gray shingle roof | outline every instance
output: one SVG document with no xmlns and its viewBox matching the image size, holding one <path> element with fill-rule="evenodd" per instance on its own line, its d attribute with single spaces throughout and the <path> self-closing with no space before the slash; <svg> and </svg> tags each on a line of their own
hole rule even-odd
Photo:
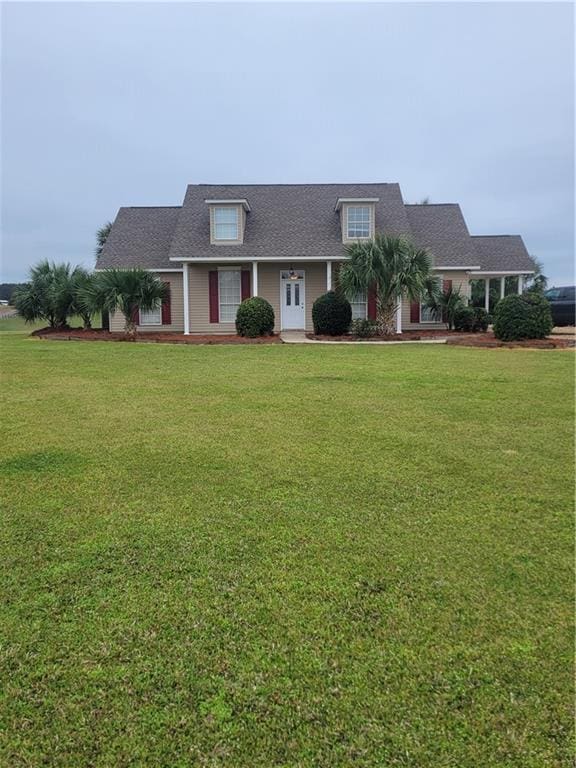
<svg viewBox="0 0 576 768">
<path fill-rule="evenodd" d="M 179 266 L 168 260 L 169 249 L 181 207 L 124 207 L 120 208 L 96 265 L 98 269 L 114 267 L 173 268 Z"/>
<path fill-rule="evenodd" d="M 520 236 L 493 236 L 471 237 L 459 206 L 455 204 L 404 205 L 398 184 L 311 184 L 307 185 L 188 185 L 183 205 L 170 207 L 126 207 L 120 209 L 96 266 L 101 269 L 111 267 L 177 268 L 179 263 L 168 258 L 234 256 L 241 260 L 270 256 L 286 259 L 298 256 L 337 258 L 344 254 L 341 238 L 340 214 L 333 210 L 338 198 L 380 198 L 376 205 L 376 231 L 411 236 L 418 246 L 430 249 L 437 266 L 468 267 L 478 266 L 482 270 L 533 270 L 534 265 Z M 231 246 L 210 245 L 208 199 L 239 199 L 246 198 L 250 205 L 243 244 Z"/>
<path fill-rule="evenodd" d="M 413 240 L 418 247 L 430 249 L 435 264 L 439 266 L 475 266 L 479 264 L 464 217 L 458 204 L 405 205 L 412 232 Z"/>
<path fill-rule="evenodd" d="M 339 213 L 333 210 L 338 198 L 378 197 L 379 201 L 376 205 L 376 230 L 409 235 L 410 229 L 398 184 L 320 184 L 296 185 L 189 185 L 187 190 L 170 252 L 170 257 L 212 257 L 222 255 L 225 249 L 226 255 L 247 259 L 260 256 L 275 256 L 287 258 L 294 256 L 339 257 L 343 255 Z M 239 199 L 246 198 L 252 210 L 247 215 L 244 243 L 236 246 L 211 245 L 209 241 L 209 211 L 204 199 Z"/>
<path fill-rule="evenodd" d="M 498 236 L 472 236 L 472 241 L 482 270 L 506 271 L 525 270 L 529 272 L 535 270 L 535 264 L 528 252 L 521 236 L 517 235 L 502 235 Z"/>
</svg>

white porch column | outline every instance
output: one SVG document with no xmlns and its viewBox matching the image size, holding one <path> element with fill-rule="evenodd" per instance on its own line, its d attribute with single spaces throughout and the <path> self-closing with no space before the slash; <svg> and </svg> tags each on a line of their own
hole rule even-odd
<svg viewBox="0 0 576 768">
<path fill-rule="evenodd" d="M 489 312 L 490 290 L 490 278 L 485 278 L 485 308 L 486 312 Z"/>
<path fill-rule="evenodd" d="M 183 289 L 184 311 L 184 334 L 189 336 L 190 332 L 189 303 L 189 265 L 184 261 L 183 268 Z"/>
<path fill-rule="evenodd" d="M 518 275 L 518 282 L 517 291 L 519 295 L 521 295 L 523 291 L 523 275 Z"/>
<path fill-rule="evenodd" d="M 252 265 L 252 280 L 253 284 L 252 289 L 253 296 L 258 296 L 258 262 L 253 260 Z"/>
<path fill-rule="evenodd" d="M 396 309 L 396 333 L 401 335 L 402 331 L 402 319 L 401 315 L 402 311 L 402 299 L 403 298 L 399 297 Z"/>
<path fill-rule="evenodd" d="M 326 285 L 327 291 L 331 291 L 332 289 L 332 262 L 327 260 L 326 265 Z"/>
<path fill-rule="evenodd" d="M 503 299 L 505 296 L 505 278 L 503 275 L 500 280 L 500 299 Z"/>
</svg>

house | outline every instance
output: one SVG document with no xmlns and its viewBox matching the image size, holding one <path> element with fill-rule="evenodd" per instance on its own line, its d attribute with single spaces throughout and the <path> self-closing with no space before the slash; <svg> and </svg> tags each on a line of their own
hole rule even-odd
<svg viewBox="0 0 576 768">
<path fill-rule="evenodd" d="M 164 305 L 155 312 L 140 312 L 137 330 L 211 334 L 235 333 L 235 313 L 242 300 L 255 294 L 268 300 L 274 309 L 277 331 L 288 329 L 312 329 L 312 306 L 316 298 L 335 286 L 339 264 L 346 258 L 345 245 L 372 236 L 377 232 L 409 236 L 417 246 L 429 249 L 439 281 L 464 293 L 489 307 L 490 295 L 522 291 L 523 279 L 534 272 L 535 266 L 520 236 L 471 236 L 458 204 L 406 204 L 397 183 L 373 183 L 365 184 L 245 185 L 189 185 L 181 207 L 121 207 L 96 265 L 97 269 L 141 267 L 154 272 L 171 287 Z M 425 305 L 402 300 L 397 316 L 397 331 L 444 327 Z M 375 317 L 374 297 L 358 295 L 352 303 L 353 318 Z M 122 330 L 124 320 L 117 314 L 111 317 L 111 330 Z"/>
</svg>

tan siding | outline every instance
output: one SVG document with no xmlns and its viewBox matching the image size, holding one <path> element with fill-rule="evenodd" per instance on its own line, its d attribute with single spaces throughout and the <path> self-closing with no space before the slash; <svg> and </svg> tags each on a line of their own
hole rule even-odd
<svg viewBox="0 0 576 768">
<path fill-rule="evenodd" d="M 205 334 L 234 334 L 236 331 L 234 322 L 226 323 L 211 323 L 209 317 L 209 279 L 208 275 L 210 270 L 217 270 L 218 264 L 189 265 L 189 294 L 190 316 L 190 332 Z M 236 266 L 228 265 L 232 268 L 251 270 L 251 264 L 240 264 Z"/>
<path fill-rule="evenodd" d="M 444 329 L 446 324 L 441 322 L 435 323 L 410 323 L 410 300 L 404 299 L 402 303 L 402 326 L 403 330 L 425 329 Z M 446 271 L 442 273 L 443 280 L 451 279 L 453 290 L 459 290 L 464 297 L 469 297 L 469 275 L 465 272 L 458 272 Z"/>
<path fill-rule="evenodd" d="M 281 265 L 274 263 L 259 263 L 258 268 L 258 275 L 259 295 L 267 300 L 273 307 L 275 318 L 275 330 L 277 333 L 280 329 L 280 275 Z M 286 265 L 282 268 L 288 269 L 290 265 Z"/>
<path fill-rule="evenodd" d="M 312 314 L 313 302 L 327 291 L 326 278 L 326 263 L 311 263 L 305 266 L 305 283 L 306 291 L 305 295 L 306 299 L 305 313 L 306 319 L 306 331 L 313 331 Z"/>
<path fill-rule="evenodd" d="M 190 265 L 189 293 L 190 297 L 190 333 L 211 333 L 222 334 L 235 333 L 235 323 L 209 323 L 209 297 L 208 272 L 217 268 L 217 264 Z M 280 271 L 290 269 L 290 264 L 286 262 L 269 263 L 260 261 L 258 268 L 259 295 L 269 301 L 275 312 L 275 331 L 281 330 L 280 293 Z M 312 331 L 312 306 L 315 299 L 326 292 L 326 262 L 318 263 L 299 263 L 293 266 L 305 272 L 305 307 L 306 329 Z M 242 269 L 252 270 L 251 264 L 243 264 Z"/>
<path fill-rule="evenodd" d="M 145 326 L 138 326 L 138 331 L 143 333 L 156 331 L 175 332 L 183 332 L 184 328 L 183 307 L 183 277 L 181 273 L 176 273 L 171 272 L 167 273 L 154 273 L 161 281 L 170 283 L 171 293 L 171 315 L 172 321 L 171 325 Z M 124 331 L 125 320 L 121 312 L 116 312 L 110 316 L 110 331 L 120 332 Z"/>
</svg>

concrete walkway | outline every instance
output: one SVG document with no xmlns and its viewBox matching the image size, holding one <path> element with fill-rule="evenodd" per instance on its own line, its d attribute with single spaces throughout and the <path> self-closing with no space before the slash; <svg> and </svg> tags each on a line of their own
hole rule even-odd
<svg viewBox="0 0 576 768">
<path fill-rule="evenodd" d="M 567 336 L 576 337 L 576 328 L 572 326 L 560 326 L 558 327 L 554 327 L 552 331 L 552 336 Z"/>
<path fill-rule="evenodd" d="M 365 346 L 382 345 L 386 346 L 404 344 L 446 344 L 446 338 L 440 338 L 417 340 L 379 341 L 351 341 L 333 340 L 335 341 L 308 339 L 304 331 L 282 331 L 280 335 L 281 340 L 285 343 L 294 344 L 323 344 L 332 345 L 336 344 L 351 345 L 361 345 Z"/>
</svg>

